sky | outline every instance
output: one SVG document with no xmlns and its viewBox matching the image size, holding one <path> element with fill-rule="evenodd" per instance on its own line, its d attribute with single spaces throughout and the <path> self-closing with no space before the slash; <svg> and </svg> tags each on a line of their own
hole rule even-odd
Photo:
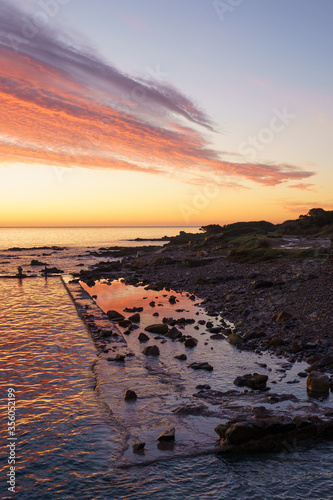
<svg viewBox="0 0 333 500">
<path fill-rule="evenodd" d="M 224 224 L 242 220 L 266 220 L 278 222 L 297 217 L 315 206 L 333 210 L 332 136 L 333 124 L 333 67 L 331 62 L 333 2 L 325 0 L 140 0 L 0 0 L 0 226 L 43 226 L 202 225 L 212 223 Z"/>
</svg>

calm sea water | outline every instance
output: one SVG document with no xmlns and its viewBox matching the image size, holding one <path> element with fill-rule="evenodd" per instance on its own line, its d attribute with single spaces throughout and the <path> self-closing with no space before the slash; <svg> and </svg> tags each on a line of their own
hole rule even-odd
<svg viewBox="0 0 333 500">
<path fill-rule="evenodd" d="M 214 366 L 213 373 L 190 371 L 174 359 L 181 345 L 168 342 L 161 346 L 161 359 L 147 363 L 141 354 L 136 334 L 128 338 L 129 347 L 135 354 L 132 366 L 116 367 L 97 352 L 60 279 L 56 277 L 47 280 L 40 278 L 25 280 L 0 279 L 0 332 L 1 420 L 0 437 L 3 451 L 0 465 L 1 479 L 1 499 L 18 498 L 23 500 L 92 499 L 200 499 L 333 499 L 333 444 L 329 442 L 319 444 L 313 448 L 297 447 L 291 452 L 227 458 L 212 453 L 215 436 L 211 429 L 218 415 L 209 420 L 193 417 L 176 421 L 178 449 L 168 454 L 157 452 L 155 431 L 175 423 L 175 416 L 169 417 L 171 409 L 191 399 L 197 383 L 210 383 L 213 388 L 230 389 L 235 372 L 255 368 L 258 358 L 250 353 L 240 353 L 224 341 L 205 345 L 200 331 L 188 331 L 199 339 L 199 346 L 189 356 L 210 360 Z M 168 300 L 162 294 L 114 284 L 96 287 L 97 301 L 102 308 L 132 306 L 155 297 L 157 309 L 168 317 Z M 86 230 L 82 230 L 80 247 L 79 229 L 65 238 L 58 233 L 58 239 L 34 239 L 26 233 L 20 239 L 4 245 L 4 249 L 13 246 L 25 247 L 63 245 L 83 251 L 88 247 L 111 246 L 102 229 L 88 238 Z M 16 404 L 16 494 L 9 492 L 6 475 L 8 471 L 6 443 L 8 436 L 6 415 L 8 386 L 15 388 Z M 142 396 L 139 405 L 128 408 L 123 401 L 123 391 L 129 384 Z M 279 383 L 277 392 L 294 391 L 299 397 L 305 389 L 299 384 L 287 386 L 287 381 L 295 377 L 296 367 Z M 204 313 L 193 305 L 184 294 L 176 305 L 187 310 L 181 315 L 204 317 Z M 147 441 L 146 457 L 134 458 L 130 448 L 134 438 Z M 271 366 L 270 380 L 278 380 L 278 368 L 284 360 L 260 358 Z M 63 263 L 72 260 L 71 250 L 63 253 Z M 135 237 L 143 234 L 141 229 L 130 233 Z M 158 236 L 170 233 L 163 227 Z M 143 315 L 143 323 L 152 319 Z M 52 229 L 50 235 L 59 231 Z"/>
</svg>

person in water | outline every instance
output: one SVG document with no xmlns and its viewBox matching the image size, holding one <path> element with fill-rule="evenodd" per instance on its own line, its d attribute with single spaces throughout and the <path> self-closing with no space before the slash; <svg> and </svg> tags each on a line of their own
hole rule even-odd
<svg viewBox="0 0 333 500">
<path fill-rule="evenodd" d="M 18 266 L 18 276 L 21 277 L 23 276 L 23 271 L 21 266 Z"/>
</svg>

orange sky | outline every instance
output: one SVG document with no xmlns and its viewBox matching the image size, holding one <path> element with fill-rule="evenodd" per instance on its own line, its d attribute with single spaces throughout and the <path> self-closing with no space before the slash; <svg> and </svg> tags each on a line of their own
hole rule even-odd
<svg viewBox="0 0 333 500">
<path fill-rule="evenodd" d="M 187 97 L 170 85 L 134 79 L 85 51 L 62 44 L 53 35 L 41 32 L 31 41 L 24 39 L 17 50 L 6 39 L 0 38 L 0 164 L 3 190 L 0 225 L 64 225 L 201 224 L 211 222 L 230 222 L 237 219 L 264 218 L 276 221 L 295 211 L 297 203 L 311 208 L 313 203 L 324 204 L 314 195 L 304 203 L 303 192 L 313 193 L 315 169 L 286 163 L 258 161 L 231 161 L 214 145 L 222 135 L 216 124 Z M 293 205 L 287 202 L 292 197 Z"/>
</svg>

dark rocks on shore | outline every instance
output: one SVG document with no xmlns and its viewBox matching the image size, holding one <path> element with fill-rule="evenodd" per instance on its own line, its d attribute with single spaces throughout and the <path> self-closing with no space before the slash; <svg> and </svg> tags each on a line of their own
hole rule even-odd
<svg viewBox="0 0 333 500">
<path fill-rule="evenodd" d="M 154 356 L 156 357 L 160 355 L 160 351 L 158 347 L 159 346 L 154 345 L 153 346 L 149 346 L 145 347 L 142 351 L 142 353 L 148 356 Z"/>
<path fill-rule="evenodd" d="M 242 339 L 239 335 L 235 333 L 230 333 L 232 334 L 228 335 L 227 340 L 231 345 L 237 346 L 241 344 L 243 340 Z"/>
<path fill-rule="evenodd" d="M 145 446 L 145 442 L 144 442 L 133 443 L 132 448 L 134 453 L 143 453 L 144 448 Z"/>
<path fill-rule="evenodd" d="M 30 264 L 32 266 L 47 266 L 47 264 L 34 259 L 33 259 Z"/>
<path fill-rule="evenodd" d="M 161 433 L 159 437 L 157 439 L 158 441 L 163 442 L 174 441 L 175 439 L 175 428 L 169 428 L 171 429 L 167 429 Z"/>
<path fill-rule="evenodd" d="M 266 387 L 266 383 L 268 379 L 268 377 L 269 376 L 256 373 L 252 374 L 246 374 L 243 376 L 239 376 L 234 380 L 234 384 L 237 386 L 245 386 L 250 388 L 254 390 L 264 390 Z"/>
<path fill-rule="evenodd" d="M 109 310 L 108 312 L 107 310 L 107 315 L 111 321 L 120 321 L 124 319 L 124 316 L 120 313 L 114 310 Z"/>
<path fill-rule="evenodd" d="M 280 449 L 284 447 L 289 450 L 295 439 L 301 440 L 323 436 L 332 435 L 333 431 L 333 420 L 327 421 L 322 420 L 317 417 L 307 418 L 302 418 L 297 416 L 293 419 L 278 417 L 274 417 L 258 419 L 236 420 L 230 421 L 225 424 L 220 424 L 214 429 L 220 438 L 219 447 L 219 452 L 253 452 L 266 451 L 274 449 Z"/>
<path fill-rule="evenodd" d="M 136 401 L 137 399 L 137 395 L 135 391 L 131 390 L 126 390 L 125 396 L 124 399 L 126 401 Z"/>
<path fill-rule="evenodd" d="M 119 326 L 125 328 L 129 328 L 132 324 L 130 320 L 126 319 L 122 319 L 118 321 Z"/>
<path fill-rule="evenodd" d="M 187 338 L 184 343 L 185 347 L 189 348 L 193 348 L 197 346 L 198 342 L 195 338 L 191 337 L 189 338 Z"/>
<path fill-rule="evenodd" d="M 306 383 L 307 383 L 307 388 L 310 392 L 315 393 L 328 393 L 330 389 L 330 382 L 329 377 L 325 374 L 321 372 L 315 371 L 313 371 L 308 375 Z"/>
<path fill-rule="evenodd" d="M 173 340 L 174 340 L 178 339 L 182 337 L 182 333 L 175 327 L 173 327 L 164 335 L 167 337 Z"/>
<path fill-rule="evenodd" d="M 212 366 L 207 362 L 194 362 L 189 365 L 189 367 L 195 370 L 200 370 L 213 371 L 213 366 Z"/>
<path fill-rule="evenodd" d="M 134 323 L 140 323 L 141 318 L 139 313 L 136 313 L 132 315 L 127 319 L 130 321 Z"/>
<path fill-rule="evenodd" d="M 143 307 L 139 307 L 127 308 L 127 306 L 124 310 L 124 312 L 134 313 L 138 312 L 138 313 L 143 311 Z"/>
<path fill-rule="evenodd" d="M 145 333 L 141 332 L 138 337 L 139 342 L 142 343 L 146 342 L 150 339 L 149 338 Z"/>
<path fill-rule="evenodd" d="M 145 330 L 151 333 L 159 334 L 164 335 L 168 332 L 168 326 L 166 323 L 163 323 L 159 324 L 153 324 L 146 327 Z"/>
<path fill-rule="evenodd" d="M 183 354 L 175 356 L 175 360 L 176 359 L 183 361 L 188 359 L 187 358 L 186 354 Z"/>
</svg>

